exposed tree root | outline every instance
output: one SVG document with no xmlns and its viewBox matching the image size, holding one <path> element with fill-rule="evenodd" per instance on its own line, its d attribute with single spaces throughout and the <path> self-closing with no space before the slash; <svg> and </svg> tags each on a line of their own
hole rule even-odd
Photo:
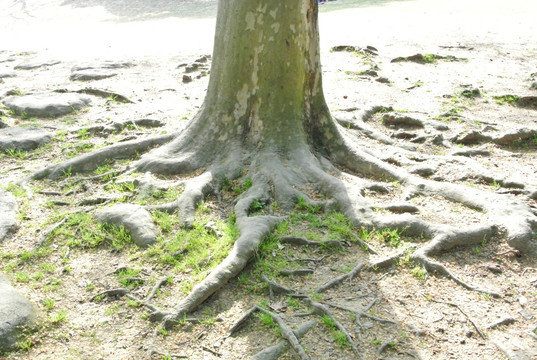
<svg viewBox="0 0 537 360">
<path fill-rule="evenodd" d="M 321 247 L 334 247 L 339 249 L 344 250 L 343 246 L 340 241 L 336 240 L 315 241 L 311 241 L 307 239 L 302 237 L 292 236 L 285 236 L 280 239 L 280 243 L 286 243 L 294 245 L 308 246 Z"/>
<path fill-rule="evenodd" d="M 352 350 L 356 356 L 360 359 L 362 359 L 362 355 L 356 346 L 352 337 L 348 332 L 344 326 L 337 320 L 330 309 L 324 305 L 320 303 L 315 302 L 310 297 L 305 297 L 306 301 L 313 307 L 315 312 L 322 317 L 324 315 L 330 317 L 339 331 L 341 331 L 345 336 Z"/>
<path fill-rule="evenodd" d="M 359 264 L 349 272 L 333 279 L 327 282 L 316 289 L 316 293 L 320 293 L 324 292 L 329 289 L 340 284 L 346 280 L 352 281 L 352 279 L 358 275 L 361 271 L 364 268 L 365 264 Z"/>
<path fill-rule="evenodd" d="M 139 172 L 165 175 L 176 174 L 186 176 L 179 183 L 185 187 L 178 199 L 168 204 L 146 207 L 151 210 L 176 211 L 181 225 L 188 226 L 192 224 L 197 206 L 210 194 L 218 194 L 226 179 L 251 178 L 253 185 L 239 196 L 234 208 L 240 235 L 229 254 L 220 264 L 168 313 L 156 309 L 151 315 L 151 320 L 162 321 L 166 327 L 174 325 L 242 271 L 255 254 L 259 245 L 283 217 L 270 215 L 251 216 L 251 206 L 256 201 L 277 202 L 283 212 L 292 210 L 299 198 L 326 211 L 339 210 L 356 226 L 371 229 L 397 229 L 408 237 L 431 240 L 410 255 L 429 272 L 437 272 L 467 289 L 501 297 L 498 293 L 466 283 L 432 257 L 455 247 L 468 247 L 490 239 L 499 234 L 506 237 L 510 245 L 531 256 L 537 254 L 537 217 L 522 196 L 492 193 L 449 182 L 443 182 L 424 179 L 415 168 L 417 164 L 433 161 L 433 158 L 392 146 L 392 141 L 362 123 L 349 122 L 349 129 L 332 127 L 321 135 L 325 149 L 321 153 L 306 144 L 299 144 L 283 153 L 269 149 L 243 148 L 241 144 L 232 141 L 225 144 L 204 132 L 198 135 L 199 121 L 194 121 L 182 133 L 164 135 L 112 145 L 48 167 L 31 175 L 29 179 L 57 178 L 65 174 L 90 170 L 110 160 L 130 157 L 154 147 L 165 145 L 143 156 L 129 168 L 128 172 Z M 405 202 L 418 196 L 439 196 L 449 201 L 488 214 L 488 223 L 477 226 L 464 226 L 439 224 L 424 220 L 420 215 L 418 207 Z M 468 170 L 469 178 L 484 179 L 488 182 L 499 180 L 503 187 L 521 189 L 523 195 L 536 194 L 530 187 L 499 176 L 485 175 Z M 402 188 L 405 203 L 377 204 L 374 195 L 389 193 L 392 181 Z M 393 116 L 385 119 L 395 126 L 435 128 L 435 123 L 415 121 L 410 118 Z M 300 237 L 283 237 L 281 241 L 300 245 L 317 246 L 333 245 L 343 249 L 340 241 L 313 242 Z M 384 148 L 356 146 L 356 131 L 383 144 Z M 360 264 L 351 272 L 316 290 L 321 292 L 359 273 L 365 265 Z M 401 252 L 390 258 L 371 265 L 368 269 L 389 266 L 407 252 Z M 332 316 L 328 307 L 310 300 L 317 312 Z M 454 161 L 471 168 L 476 162 L 459 156 Z M 356 355 L 361 357 L 349 334 L 337 323 L 348 338 Z M 358 238 L 360 244 L 371 253 L 377 253 L 369 244 Z M 362 116 L 372 116 L 370 111 Z"/>
<path fill-rule="evenodd" d="M 302 360 L 308 360 L 309 356 L 305 352 L 293 330 L 284 322 L 282 318 L 275 313 L 267 310 L 259 306 L 256 306 L 257 310 L 267 314 L 273 318 L 280 328 L 282 337 L 286 339 L 291 347 L 293 348 Z"/>
<path fill-rule="evenodd" d="M 251 360 L 274 360 L 278 359 L 285 350 L 287 344 L 286 340 L 272 346 L 268 347 L 252 356 Z M 311 320 L 306 322 L 301 325 L 295 330 L 293 330 L 293 334 L 294 334 L 298 340 L 302 337 L 317 324 L 317 320 Z"/>
</svg>

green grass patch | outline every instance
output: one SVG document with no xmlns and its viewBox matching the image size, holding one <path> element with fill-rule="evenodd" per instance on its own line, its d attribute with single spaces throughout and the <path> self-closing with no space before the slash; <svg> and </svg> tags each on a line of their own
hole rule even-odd
<svg viewBox="0 0 537 360">
<path fill-rule="evenodd" d="M 519 98 L 519 96 L 513 95 L 502 95 L 500 96 L 493 96 L 493 98 L 497 104 L 501 105 L 508 104 L 514 106 L 515 106 Z"/>
<path fill-rule="evenodd" d="M 128 231 L 123 226 L 104 223 L 99 223 L 94 219 L 92 215 L 85 213 L 75 213 L 68 216 L 64 224 L 49 234 L 48 239 L 54 238 L 55 242 L 63 242 L 71 248 L 94 248 L 100 246 L 109 246 L 118 251 L 122 250 L 125 246 L 133 242 Z"/>
</svg>

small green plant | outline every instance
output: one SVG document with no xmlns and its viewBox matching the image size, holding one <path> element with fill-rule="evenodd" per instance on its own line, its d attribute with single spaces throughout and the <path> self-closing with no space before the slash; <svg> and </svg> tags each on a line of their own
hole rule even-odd
<svg viewBox="0 0 537 360">
<path fill-rule="evenodd" d="M 77 135 L 78 135 L 80 139 L 85 140 L 89 139 L 90 138 L 90 134 L 88 130 L 89 129 L 83 128 L 77 131 Z"/>
<path fill-rule="evenodd" d="M 26 151 L 18 149 L 12 148 L 9 148 L 4 150 L 4 152 L 10 157 L 17 159 L 24 159 L 28 157 L 28 153 Z"/>
<path fill-rule="evenodd" d="M 138 278 L 138 277 L 142 270 L 127 268 L 123 269 L 118 272 L 118 277 L 120 281 L 121 284 L 125 287 L 129 289 L 133 289 L 143 284 L 143 281 Z"/>
<path fill-rule="evenodd" d="M 435 54 L 425 53 L 427 54 L 423 54 L 422 59 L 423 62 L 426 63 L 434 63 L 438 60 L 438 56 Z"/>
<path fill-rule="evenodd" d="M 267 204 L 266 203 L 265 201 L 261 201 L 256 199 L 256 200 L 253 201 L 250 206 L 249 209 L 250 212 L 253 213 L 259 212 L 265 208 Z"/>
<path fill-rule="evenodd" d="M 426 270 L 421 266 L 415 266 L 411 271 L 413 276 L 417 278 L 417 279 L 421 281 L 425 280 L 426 272 Z"/>
<path fill-rule="evenodd" d="M 18 341 L 17 346 L 17 347 L 19 350 L 28 352 L 34 344 L 33 340 L 29 337 L 23 337 Z"/>
<path fill-rule="evenodd" d="M 48 262 L 44 262 L 39 265 L 42 270 L 48 273 L 54 273 L 56 269 L 56 265 L 53 263 Z"/>
<path fill-rule="evenodd" d="M 320 320 L 321 320 L 322 323 L 330 329 L 334 329 L 336 327 L 336 323 L 335 322 L 331 317 L 327 315 L 323 315 Z"/>
<path fill-rule="evenodd" d="M 397 229 L 390 229 L 386 228 L 381 230 L 377 233 L 377 237 L 382 241 L 383 241 L 393 247 L 399 247 L 402 243 L 401 235 L 403 233 Z"/>
<path fill-rule="evenodd" d="M 42 302 L 45 307 L 49 310 L 51 310 L 53 309 L 55 305 L 55 301 L 52 299 L 43 299 Z"/>
<path fill-rule="evenodd" d="M 50 316 L 49 317 L 50 322 L 53 324 L 58 324 L 66 320 L 68 313 L 66 310 L 59 310 L 58 312 Z"/>
<path fill-rule="evenodd" d="M 29 274 L 24 272 L 20 272 L 20 271 L 16 273 L 16 281 L 21 283 L 25 283 L 29 282 L 30 278 Z"/>
<path fill-rule="evenodd" d="M 281 333 L 281 331 L 279 327 L 271 315 L 264 312 L 260 312 L 256 314 L 259 319 L 260 319 L 263 324 L 263 325 L 267 327 L 273 331 L 275 335 L 279 337 Z"/>
<path fill-rule="evenodd" d="M 142 305 L 136 301 L 129 298 L 127 298 L 127 305 L 130 307 L 139 307 Z"/>
<path fill-rule="evenodd" d="M 167 233 L 171 232 L 172 228 L 178 223 L 178 219 L 177 216 L 172 215 L 166 212 L 160 211 L 156 210 L 158 211 L 153 212 L 152 216 L 154 221 L 158 225 L 162 232 Z"/>
<path fill-rule="evenodd" d="M 518 96 L 514 95 L 503 95 L 501 96 L 493 96 L 497 104 L 502 105 L 504 105 L 505 103 L 515 106 L 519 98 Z"/>
<path fill-rule="evenodd" d="M 332 337 L 338 346 L 342 348 L 346 348 L 350 347 L 350 345 L 346 336 L 342 331 L 338 330 L 336 323 L 333 319 L 333 318 L 327 315 L 323 315 L 321 318 L 321 322 L 329 329 L 332 335 Z"/>
<path fill-rule="evenodd" d="M 287 300 L 287 306 L 291 309 L 296 311 L 297 310 L 301 307 L 301 304 L 299 300 L 293 297 L 289 297 Z"/>
<path fill-rule="evenodd" d="M 305 198 L 301 197 L 300 196 L 297 200 L 297 205 L 296 203 L 295 209 L 299 211 L 305 211 L 311 214 L 317 214 L 322 211 L 322 207 L 317 205 L 310 205 Z"/>
<path fill-rule="evenodd" d="M 377 346 L 382 344 L 382 341 L 379 339 L 374 339 L 370 341 L 371 344 Z"/>
<path fill-rule="evenodd" d="M 62 170 L 63 174 L 67 177 L 71 177 L 73 175 L 72 172 L 72 167 L 68 167 L 67 169 Z"/>
</svg>

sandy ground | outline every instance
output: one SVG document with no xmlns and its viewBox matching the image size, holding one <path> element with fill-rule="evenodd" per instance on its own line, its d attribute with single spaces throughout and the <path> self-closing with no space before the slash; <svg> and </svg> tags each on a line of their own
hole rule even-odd
<svg viewBox="0 0 537 360">
<path fill-rule="evenodd" d="M 537 111 L 496 104 L 493 95 L 536 95 L 530 87 L 532 74 L 537 72 L 537 1 L 463 0 L 384 1 L 382 6 L 368 6 L 331 12 L 327 3 L 320 17 L 324 88 L 330 108 L 340 117 L 353 117 L 352 108 L 366 108 L 372 105 L 392 106 L 400 112 L 432 120 L 451 106 L 462 106 L 463 120 L 450 122 L 445 138 L 491 123 L 500 133 L 524 126 L 537 129 Z M 18 71 L 18 77 L 4 79 L 0 92 L 16 89 L 31 92 L 91 86 L 112 90 L 135 100 L 137 104 L 120 104 L 96 98 L 90 110 L 62 119 L 21 119 L 10 115 L 6 120 L 11 126 L 27 122 L 67 133 L 61 151 L 57 149 L 21 160 L 5 157 L 0 160 L 0 183 L 4 185 L 62 156 L 82 141 L 73 128 L 110 121 L 149 117 L 166 121 L 165 130 L 174 129 L 193 116 L 201 104 L 208 77 L 202 77 L 187 84 L 182 83 L 183 70 L 176 65 L 191 62 L 212 50 L 214 19 L 161 18 L 144 21 L 129 21 L 98 6 L 86 8 L 59 6 L 60 0 L 26 1 L 26 13 L 20 11 L 23 1 L 0 1 L 0 50 L 20 57 L 20 61 L 60 59 L 62 64 L 31 71 Z M 398 322 L 394 327 L 364 320 L 364 359 L 476 359 L 499 360 L 508 357 L 495 345 L 496 341 L 523 360 L 537 359 L 535 338 L 528 335 L 537 325 L 537 272 L 534 260 L 498 254 L 510 249 L 502 238 L 472 249 L 464 249 L 443 255 L 439 260 L 468 281 L 498 290 L 510 300 L 510 304 L 465 290 L 445 278 L 432 276 L 425 281 L 417 279 L 409 268 L 398 267 L 382 273 L 368 273 L 351 285 L 329 292 L 324 301 L 364 307 L 374 299 L 379 299 L 371 313 Z M 243 359 L 279 339 L 256 319 L 232 338 L 224 336 L 229 327 L 253 304 L 268 299 L 265 291 L 253 291 L 237 279 L 193 316 L 218 319 L 215 323 L 192 323 L 151 342 L 153 328 L 144 316 L 144 309 L 126 305 L 124 301 L 87 301 L 96 292 L 118 286 L 116 277 L 105 275 L 124 265 L 140 268 L 148 279 L 170 274 L 176 278 L 155 302 L 163 308 L 173 305 L 189 273 L 177 274 L 146 260 L 141 252 L 126 250 L 116 254 L 109 249 L 71 250 L 68 259 L 61 244 L 41 261 L 58 265 L 44 280 L 16 281 L 15 272 L 46 272 L 37 264 L 21 265 L 11 272 L 14 285 L 37 306 L 46 320 L 65 309 L 68 319 L 29 337 L 36 342 L 29 350 L 9 354 L 8 359 L 142 359 L 150 345 L 166 354 L 183 354 L 192 359 Z M 531 143 L 527 148 L 487 146 L 493 155 L 476 158 L 480 165 L 496 175 L 517 178 L 534 185 L 537 172 L 536 147 Z M 17 235 L 3 244 L 2 253 L 20 254 L 33 247 L 44 223 L 59 209 L 50 205 L 50 197 L 36 194 Z M 371 262 L 376 259 L 351 246 L 346 253 L 332 257 L 318 268 L 314 277 L 301 281 L 284 280 L 286 285 L 308 290 L 362 261 Z M 130 60 L 137 66 L 120 71 L 119 76 L 86 84 L 69 82 L 70 67 L 76 63 L 108 59 Z M 485 221 L 487 215 L 434 198 L 416 199 L 425 218 L 452 224 Z M 318 326 L 303 341 L 313 359 L 355 359 L 350 350 L 338 348 L 326 327 Z M 467 61 L 429 64 L 390 63 L 394 57 L 414 55 L 418 52 L 457 56 Z M 366 60 L 350 53 L 329 51 L 335 45 L 375 46 L 379 56 Z M 130 129 L 109 139 L 94 137 L 87 141 L 97 144 L 150 134 L 150 130 Z M 468 103 L 455 103 L 454 99 L 466 85 L 482 90 L 483 97 Z M 357 74 L 368 66 L 364 60 L 373 61 L 391 84 L 381 84 L 373 78 Z M 477 335 L 470 318 L 482 329 L 507 317 L 517 319 L 514 324 L 486 330 L 486 340 Z M 443 155 L 454 149 L 416 145 L 418 153 Z M 446 181 L 461 182 L 456 164 L 439 173 Z M 355 335 L 356 324 L 344 311 L 336 314 Z M 383 343 L 393 341 L 399 345 L 379 356 L 376 349 Z M 374 118 L 369 125 L 389 136 L 393 133 Z M 381 258 L 397 250 L 378 242 Z M 57 184 L 41 182 L 35 186 L 57 191 Z M 462 312 L 450 305 L 431 302 L 429 298 L 461 305 Z M 44 306 L 45 298 L 57 301 L 52 311 Z M 12 70 L 14 63 L 0 63 L 0 71 Z M 500 275 L 486 270 L 498 264 L 503 269 Z M 494 185 L 476 182 L 475 186 L 493 191 Z M 136 290 L 141 295 L 150 288 L 147 284 Z M 53 287 L 58 278 L 62 283 L 61 290 Z M 2 269 L 12 261 L 5 255 Z M 85 193 L 66 200 L 77 202 Z M 288 352 L 283 358 L 296 359 L 296 355 Z M 300 322 L 287 312 L 294 325 Z M 298 249 L 292 249 L 299 255 L 309 255 Z M 16 55 L 31 50 L 36 54 Z M 400 196 L 394 184 L 393 196 Z M 402 140 L 396 145 L 410 145 Z"/>
</svg>

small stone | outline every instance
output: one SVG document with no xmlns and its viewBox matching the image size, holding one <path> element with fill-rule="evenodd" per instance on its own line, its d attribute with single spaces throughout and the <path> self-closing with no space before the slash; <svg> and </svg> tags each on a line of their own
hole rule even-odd
<svg viewBox="0 0 537 360">
<path fill-rule="evenodd" d="M 182 83 L 190 83 L 192 81 L 192 77 L 188 75 L 183 75 L 182 81 L 184 82 Z"/>
<path fill-rule="evenodd" d="M 116 73 L 101 69 L 89 69 L 83 70 L 71 73 L 70 80 L 75 81 L 86 81 L 99 80 L 108 78 L 113 77 L 117 75 Z"/>
<path fill-rule="evenodd" d="M 386 84 L 390 84 L 391 83 L 389 79 L 385 77 L 380 77 L 375 80 L 376 81 L 380 83 Z"/>
<path fill-rule="evenodd" d="M 45 93 L 47 94 L 42 94 L 18 96 L 11 96 L 3 100 L 5 106 L 19 114 L 25 114 L 30 117 L 34 116 L 39 117 L 57 117 L 73 113 L 73 111 L 82 109 L 88 107 L 91 103 L 90 98 L 84 95 L 71 93 Z"/>
<path fill-rule="evenodd" d="M 52 137 L 52 133 L 39 128 L 31 127 L 26 128 L 24 127 L 7 127 L 9 128 L 0 129 L 0 150 L 13 149 L 26 151 L 35 149 L 42 145 L 51 141 Z"/>
<path fill-rule="evenodd" d="M 15 77 L 16 75 L 16 73 L 14 72 L 3 72 L 5 73 L 0 73 L 0 79 L 7 78 Z"/>
<path fill-rule="evenodd" d="M 0 244 L 10 235 L 15 232 L 18 226 L 16 218 L 17 210 L 17 203 L 14 196 L 9 192 L 0 190 Z"/>
<path fill-rule="evenodd" d="M 534 316 L 531 314 L 527 312 L 523 309 L 519 310 L 518 312 L 521 316 L 527 320 L 532 320 Z"/>
<path fill-rule="evenodd" d="M 34 307 L 23 296 L 10 285 L 6 277 L 0 274 L 0 352 L 7 350 L 7 351 L 11 350 L 15 347 L 19 333 L 20 328 L 31 322 L 34 317 Z"/>
<path fill-rule="evenodd" d="M 52 60 L 48 61 L 44 61 L 38 62 L 26 63 L 20 64 L 14 67 L 15 70 L 31 70 L 39 68 L 48 66 L 52 66 L 60 63 L 60 61 L 56 60 Z"/>
<path fill-rule="evenodd" d="M 461 94 L 463 96 L 470 98 L 480 97 L 481 95 L 481 93 L 479 89 L 475 88 L 473 89 L 467 89 L 462 91 Z"/>
<path fill-rule="evenodd" d="M 527 304 L 528 300 L 525 296 L 520 296 L 519 299 L 519 304 L 523 307 Z"/>
</svg>

